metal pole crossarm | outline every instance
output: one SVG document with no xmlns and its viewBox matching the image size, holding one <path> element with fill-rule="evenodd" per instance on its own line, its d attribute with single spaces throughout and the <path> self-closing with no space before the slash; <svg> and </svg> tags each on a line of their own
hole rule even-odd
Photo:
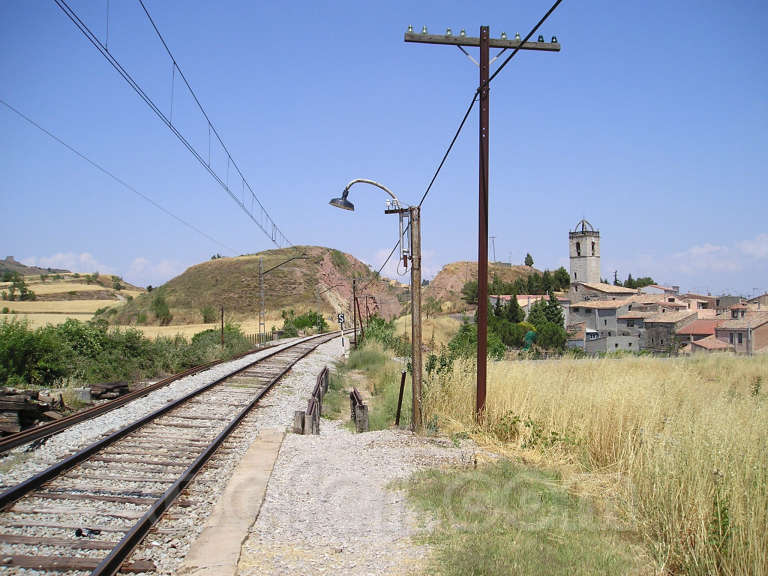
<svg viewBox="0 0 768 576">
<path fill-rule="evenodd" d="M 406 32 L 404 38 L 405 42 L 410 42 L 430 44 L 437 44 L 480 47 L 480 37 L 472 37 L 452 35 L 444 35 L 424 34 L 413 32 Z M 522 43 L 522 40 L 498 39 L 488 38 L 488 44 L 489 48 L 496 48 L 529 50 L 540 51 L 558 52 L 562 49 L 558 42 L 528 42 Z"/>
</svg>

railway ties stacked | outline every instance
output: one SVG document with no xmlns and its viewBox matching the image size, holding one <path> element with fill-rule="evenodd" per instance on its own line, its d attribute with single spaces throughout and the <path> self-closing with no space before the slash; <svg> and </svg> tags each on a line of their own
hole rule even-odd
<svg viewBox="0 0 768 576">
<path fill-rule="evenodd" d="M 3 493 L 0 498 L 4 510 L 0 517 L 0 574 L 16 568 L 30 568 L 48 571 L 77 570 L 110 575 L 122 564 L 121 572 L 151 572 L 155 568 L 151 562 L 139 560 L 122 562 L 245 415 L 283 374 L 297 361 L 329 337 L 297 344 L 181 399 L 136 423 L 72 457 L 70 465 L 56 465 L 64 469 L 53 471 L 54 467 L 16 487 L 16 494 Z"/>
</svg>

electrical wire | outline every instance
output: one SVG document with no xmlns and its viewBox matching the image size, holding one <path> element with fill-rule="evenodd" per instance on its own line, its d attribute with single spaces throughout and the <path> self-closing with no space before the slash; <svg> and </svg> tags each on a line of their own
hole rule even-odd
<svg viewBox="0 0 768 576">
<path fill-rule="evenodd" d="M 476 103 L 483 86 L 479 86 L 475 92 L 471 101 L 460 123 L 458 128 L 451 141 L 422 197 L 419 202 L 418 206 L 421 207 L 432 188 L 433 185 L 436 180 L 467 120 L 472 109 Z M 531 30 L 520 43 L 521 46 L 530 39 L 560 4 L 563 0 L 556 0 L 552 6 Z M 488 78 L 488 85 L 520 50 L 520 46 L 517 46 L 513 51 L 502 63 L 492 75 Z M 400 238 L 379 270 L 379 274 L 386 265 L 400 244 Z M 487 190 L 487 182 L 483 182 L 484 189 Z M 366 288 L 372 281 L 365 285 Z M 502 55 L 503 51 L 496 56 Z"/>
<path fill-rule="evenodd" d="M 189 151 L 215 180 L 274 244 L 280 248 L 288 246 L 293 246 L 271 218 L 238 167 L 237 169 L 244 185 L 247 186 L 252 198 L 259 205 L 261 218 L 257 219 L 248 209 L 244 201 L 236 196 L 225 182 L 195 148 L 173 124 L 128 72 L 64 0 L 53 0 L 81 32 L 99 51 L 112 66 Z M 233 161 L 226 147 L 208 118 L 203 111 L 209 126 L 213 131 L 228 156 L 228 161 Z M 186 83 L 186 81 L 174 58 L 174 65 Z M 196 95 L 196 101 L 202 110 Z"/>
<path fill-rule="evenodd" d="M 237 252 L 234 249 L 219 241 L 200 229 L 170 211 L 145 194 L 141 192 L 84 154 L 73 147 L 17 109 L 1 98 L 0 103 L 30 124 L 35 127 L 94 167 L 114 180 L 127 189 L 151 204 L 158 209 L 187 227 L 214 243 L 225 248 L 234 254 Z"/>
<path fill-rule="evenodd" d="M 516 54 L 520 51 L 520 46 L 524 45 L 536 32 L 539 28 L 549 17 L 552 14 L 562 1 L 563 0 L 556 0 L 549 10 L 545 14 L 524 38 L 522 41 L 502 63 L 493 74 L 489 77 L 488 82 L 489 86 L 493 80 Z M 479 87 L 477 92 L 478 94 L 483 87 Z"/>
</svg>

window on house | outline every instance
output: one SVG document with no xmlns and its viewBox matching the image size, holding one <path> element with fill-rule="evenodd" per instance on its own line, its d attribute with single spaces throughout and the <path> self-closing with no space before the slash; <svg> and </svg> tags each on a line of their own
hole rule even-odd
<svg viewBox="0 0 768 576">
<path fill-rule="evenodd" d="M 629 342 L 628 345 L 630 347 L 632 347 L 632 342 Z"/>
<path fill-rule="evenodd" d="M 730 333 L 729 336 L 730 344 L 733 344 L 734 342 L 734 337 L 733 333 Z"/>
<path fill-rule="evenodd" d="M 660 340 L 660 344 L 663 345 L 664 345 L 664 341 L 662 337 Z"/>
<path fill-rule="evenodd" d="M 675 300 L 674 297 L 669 297 L 667 301 L 671 303 L 674 303 Z"/>
<path fill-rule="evenodd" d="M 618 343 L 615 343 L 615 348 L 618 348 Z"/>
<path fill-rule="evenodd" d="M 593 240 L 591 243 L 591 253 L 593 257 L 595 254 L 595 243 Z"/>
<path fill-rule="evenodd" d="M 578 273 L 574 272 L 574 280 L 577 280 L 577 274 Z M 578 290 L 578 287 L 575 287 L 576 290 Z"/>
<path fill-rule="evenodd" d="M 627 327 L 634 327 L 634 320 L 627 320 Z"/>
<path fill-rule="evenodd" d="M 607 326 L 607 319 L 604 319 L 604 326 Z"/>
<path fill-rule="evenodd" d="M 581 251 L 580 242 L 576 242 L 576 246 L 577 256 L 581 256 Z"/>
<path fill-rule="evenodd" d="M 742 333 L 738 333 L 738 344 L 742 344 L 743 342 L 743 335 Z"/>
</svg>

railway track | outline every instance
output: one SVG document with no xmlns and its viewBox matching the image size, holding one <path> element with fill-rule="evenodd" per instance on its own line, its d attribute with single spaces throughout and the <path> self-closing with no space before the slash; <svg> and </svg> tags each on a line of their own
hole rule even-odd
<svg viewBox="0 0 768 576">
<path fill-rule="evenodd" d="M 203 371 L 223 363 L 238 359 L 249 354 L 262 351 L 275 346 L 272 344 L 240 354 L 225 360 L 216 360 L 186 370 L 139 389 L 130 392 L 114 399 L 77 412 L 66 417 L 46 423 L 0 438 L 0 456 L 14 448 L 50 437 L 67 429 L 74 425 L 99 416 L 164 387 L 180 379 Z"/>
<path fill-rule="evenodd" d="M 152 572 L 155 565 L 146 561 L 126 561 L 134 549 L 240 422 L 281 377 L 299 360 L 323 343 L 338 335 L 328 334 L 310 338 L 272 353 L 237 371 L 198 389 L 87 447 L 31 478 L 0 494 L 0 574 L 25 569 L 56 572 L 75 570 L 101 575 L 130 572 Z"/>
</svg>

